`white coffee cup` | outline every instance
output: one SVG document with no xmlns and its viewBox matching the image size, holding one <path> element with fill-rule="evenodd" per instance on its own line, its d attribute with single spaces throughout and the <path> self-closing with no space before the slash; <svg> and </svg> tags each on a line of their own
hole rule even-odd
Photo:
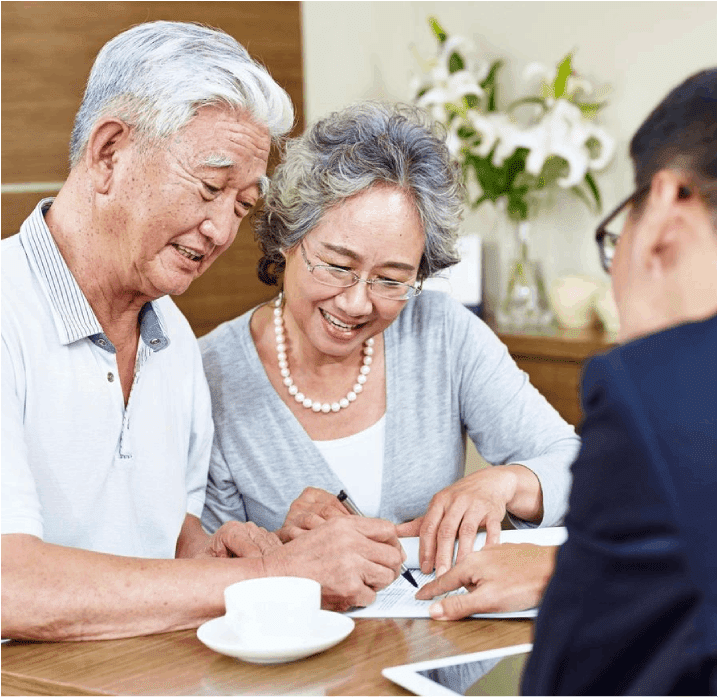
<svg viewBox="0 0 718 698">
<path fill-rule="evenodd" d="M 256 647 L 270 647 L 288 644 L 313 636 L 321 606 L 321 585 L 315 580 L 298 577 L 268 577 L 241 581 L 228 586 L 224 592 L 227 624 L 242 643 Z"/>
</svg>

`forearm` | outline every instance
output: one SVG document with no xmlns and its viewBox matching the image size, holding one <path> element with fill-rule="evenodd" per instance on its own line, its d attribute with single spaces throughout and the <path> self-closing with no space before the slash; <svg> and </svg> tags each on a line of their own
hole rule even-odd
<svg viewBox="0 0 718 698">
<path fill-rule="evenodd" d="M 223 590 L 228 585 L 242 579 L 266 575 L 262 558 L 232 559 L 157 560 L 115 556 L 47 544 L 31 535 L 3 536 L 2 565 L 2 635 L 6 637 L 43 640 L 85 640 L 106 639 L 148 634 L 194 627 L 224 612 Z"/>
<path fill-rule="evenodd" d="M 539 479 L 533 471 L 520 464 L 494 466 L 495 470 L 500 470 L 508 477 L 515 478 L 514 495 L 507 501 L 506 508 L 509 513 L 520 519 L 534 523 L 540 523 L 544 514 L 542 490 Z"/>
<path fill-rule="evenodd" d="M 203 551 L 206 547 L 210 537 L 204 530 L 199 519 L 191 514 L 186 514 L 184 523 L 178 537 L 175 554 L 175 558 L 193 558 Z"/>
</svg>

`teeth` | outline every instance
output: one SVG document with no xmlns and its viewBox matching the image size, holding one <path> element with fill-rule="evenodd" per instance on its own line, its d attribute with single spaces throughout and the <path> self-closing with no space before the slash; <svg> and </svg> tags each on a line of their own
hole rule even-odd
<svg viewBox="0 0 718 698">
<path fill-rule="evenodd" d="M 178 244 L 174 244 L 174 247 L 184 256 L 194 261 L 198 261 L 202 259 L 204 255 L 198 254 L 192 250 L 183 246 Z"/>
<path fill-rule="evenodd" d="M 321 310 L 323 317 L 332 324 L 337 327 L 343 330 L 352 330 L 361 326 L 359 325 L 348 325 L 341 322 L 329 314 L 325 311 Z"/>
</svg>

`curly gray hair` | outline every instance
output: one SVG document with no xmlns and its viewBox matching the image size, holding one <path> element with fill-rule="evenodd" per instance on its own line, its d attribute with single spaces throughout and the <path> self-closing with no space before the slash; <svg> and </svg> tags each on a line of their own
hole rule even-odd
<svg viewBox="0 0 718 698">
<path fill-rule="evenodd" d="M 302 136 L 288 141 L 284 161 L 275 169 L 262 209 L 254 219 L 254 233 L 263 253 L 258 265 L 258 278 L 267 285 L 276 285 L 285 263 L 282 252 L 295 247 L 320 221 L 326 212 L 346 199 L 378 184 L 395 185 L 408 193 L 414 201 L 424 228 L 425 245 L 418 273 L 419 282 L 458 262 L 456 241 L 461 218 L 463 195 L 459 165 L 451 159 L 441 126 L 432 122 L 423 110 L 403 105 L 389 105 L 366 101 L 335 112 L 313 124 Z"/>
</svg>

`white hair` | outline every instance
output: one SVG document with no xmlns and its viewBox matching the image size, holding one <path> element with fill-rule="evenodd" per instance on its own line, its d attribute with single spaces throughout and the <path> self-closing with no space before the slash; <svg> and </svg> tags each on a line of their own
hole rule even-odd
<svg viewBox="0 0 718 698">
<path fill-rule="evenodd" d="M 100 118 L 111 115 L 119 118 L 135 128 L 140 136 L 154 142 L 177 133 L 196 115 L 198 109 L 205 106 L 217 106 L 247 111 L 252 119 L 267 126 L 274 141 L 289 133 L 295 114 L 289 96 L 234 38 L 221 30 L 195 23 L 156 21 L 138 25 L 114 37 L 99 51 L 90 74 L 82 103 L 76 116 L 70 143 L 70 165 L 74 168 L 84 153 L 92 128 Z"/>
</svg>

